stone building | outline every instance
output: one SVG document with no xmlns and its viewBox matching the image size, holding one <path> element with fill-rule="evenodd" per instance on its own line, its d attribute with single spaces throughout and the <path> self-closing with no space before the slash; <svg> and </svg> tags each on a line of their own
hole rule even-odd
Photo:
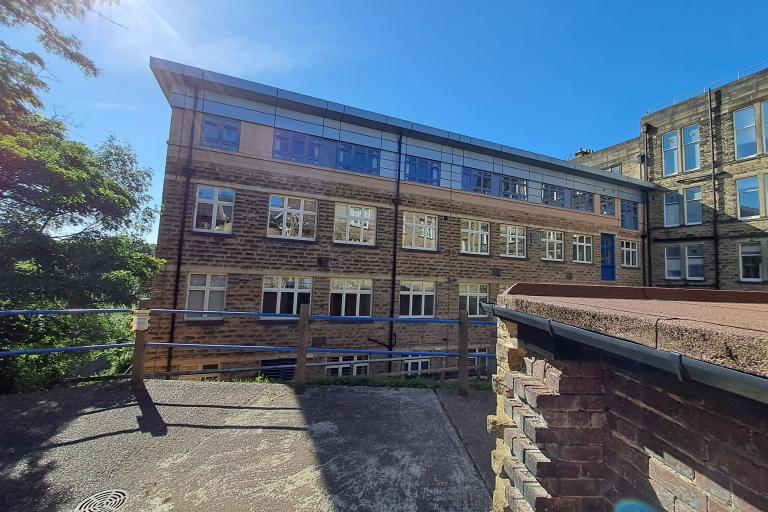
<svg viewBox="0 0 768 512">
<path fill-rule="evenodd" d="M 312 314 L 340 316 L 409 317 L 456 319 L 460 309 L 466 309 L 473 320 L 486 318 L 478 306 L 518 281 L 643 284 L 645 196 L 655 185 L 628 176 L 610 175 L 589 167 L 159 59 L 152 59 L 151 67 L 172 109 L 157 252 L 168 264 L 153 286 L 151 307 L 295 314 L 301 304 L 310 303 Z M 156 341 L 290 345 L 296 343 L 296 319 L 195 314 L 154 316 L 149 338 Z M 455 349 L 455 325 L 312 322 L 310 335 L 312 346 L 433 350 Z M 291 364 L 290 354 L 176 350 L 150 349 L 148 371 L 191 371 Z M 325 369 L 326 375 L 361 374 L 380 370 L 412 374 L 445 373 L 440 359 L 419 358 L 388 364 L 369 364 L 363 356 L 350 356 Z M 470 332 L 470 350 L 494 350 L 495 326 L 475 325 Z"/>
<path fill-rule="evenodd" d="M 768 184 L 768 69 L 641 117 L 639 137 L 595 152 L 583 151 L 576 154 L 575 162 L 655 183 L 657 187 L 649 196 L 648 221 L 649 251 L 646 255 L 649 286 L 687 286 L 742 290 L 764 290 L 768 272 L 765 255 L 768 248 L 768 212 L 766 208 L 766 188 Z"/>
</svg>

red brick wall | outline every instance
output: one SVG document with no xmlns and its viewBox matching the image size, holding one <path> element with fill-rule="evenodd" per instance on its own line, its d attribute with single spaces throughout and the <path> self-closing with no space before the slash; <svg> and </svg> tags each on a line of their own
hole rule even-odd
<svg viewBox="0 0 768 512">
<path fill-rule="evenodd" d="M 517 345 L 515 325 L 504 321 L 499 331 L 497 374 L 493 380 L 498 399 L 497 414 L 489 418 L 489 431 L 495 435 L 497 446 L 491 460 L 497 475 L 494 510 L 578 511 L 609 510 L 623 500 L 638 500 L 658 510 L 711 512 L 768 510 L 768 406 L 697 383 L 681 382 L 670 374 L 622 360 L 606 358 L 587 352 L 579 353 L 580 360 L 551 360 L 528 355 Z"/>
</svg>

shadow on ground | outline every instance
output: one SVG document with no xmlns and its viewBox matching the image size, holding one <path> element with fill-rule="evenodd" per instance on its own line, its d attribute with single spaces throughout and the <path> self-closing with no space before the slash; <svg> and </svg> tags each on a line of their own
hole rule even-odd
<svg viewBox="0 0 768 512">
<path fill-rule="evenodd" d="M 312 388 L 298 398 L 288 385 L 149 381 L 146 391 L 134 394 L 122 383 L 0 397 L 0 511 L 56 511 L 73 509 L 79 501 L 94 493 L 114 488 L 125 489 L 131 496 L 121 511 L 275 511 L 279 510 L 474 511 L 490 509 L 488 489 L 477 468 L 483 468 L 490 452 L 478 447 L 486 411 L 475 421 L 468 421 L 469 411 L 485 409 L 489 392 L 466 399 L 437 395 L 433 390 L 322 386 Z M 450 421 L 447 412 L 465 416 Z M 474 461 L 468 454 L 477 451 Z"/>
</svg>

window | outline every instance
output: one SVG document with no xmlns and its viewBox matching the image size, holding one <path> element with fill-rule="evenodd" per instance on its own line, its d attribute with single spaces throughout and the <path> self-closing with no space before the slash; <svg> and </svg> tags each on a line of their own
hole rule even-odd
<svg viewBox="0 0 768 512">
<path fill-rule="evenodd" d="M 193 230 L 200 231 L 222 233 L 231 233 L 235 193 L 232 189 L 203 186 L 198 186 L 197 190 Z"/>
<path fill-rule="evenodd" d="M 542 186 L 542 203 L 548 205 L 560 207 L 565 207 L 565 198 L 566 188 L 564 187 L 544 183 Z"/>
<path fill-rule="evenodd" d="M 326 357 L 326 362 L 336 364 L 326 365 L 325 370 L 325 376 L 330 377 L 367 375 L 369 372 L 369 363 L 364 362 L 368 360 L 369 355 L 349 355 L 347 356 L 332 356 Z"/>
<path fill-rule="evenodd" d="M 702 220 L 701 187 L 692 187 L 684 190 L 684 194 L 685 202 L 684 206 L 685 216 L 685 224 L 690 225 L 701 224 Z"/>
<path fill-rule="evenodd" d="M 638 257 L 638 243 L 634 241 L 621 240 L 621 248 L 622 266 L 627 267 L 631 267 L 636 268 L 639 266 Z"/>
<path fill-rule="evenodd" d="M 270 195 L 268 236 L 311 240 L 315 240 L 317 209 L 317 200 L 279 195 Z"/>
<path fill-rule="evenodd" d="M 612 174 L 618 175 L 622 175 L 622 166 L 621 164 L 617 164 L 605 169 L 604 170 Z"/>
<path fill-rule="evenodd" d="M 664 176 L 670 176 L 675 174 L 679 171 L 678 160 L 678 135 L 677 131 L 671 131 L 662 135 L 663 163 L 663 172 Z"/>
<path fill-rule="evenodd" d="M 461 219 L 461 252 L 469 254 L 480 254 L 485 255 L 489 254 L 489 245 L 490 223 L 486 222 L 471 220 L 467 220 Z"/>
<path fill-rule="evenodd" d="M 593 237 L 588 235 L 574 234 L 573 237 L 573 261 L 576 263 L 593 263 Z"/>
<path fill-rule="evenodd" d="M 480 307 L 481 302 L 488 302 L 488 294 L 489 288 L 488 284 L 472 283 L 459 283 L 459 310 L 466 310 L 469 317 L 476 317 L 487 316 Z"/>
<path fill-rule="evenodd" d="M 624 229 L 637 230 L 639 229 L 638 218 L 638 204 L 637 202 L 621 199 L 621 227 Z"/>
<path fill-rule="evenodd" d="M 541 258 L 545 260 L 562 261 L 564 260 L 563 254 L 564 238 L 563 232 L 553 231 L 544 231 L 542 239 L 544 256 Z"/>
<path fill-rule="evenodd" d="M 440 185 L 440 162 L 427 159 L 408 156 L 406 159 L 406 165 L 405 180 L 415 182 L 433 185 Z"/>
<path fill-rule="evenodd" d="M 528 180 L 521 178 L 509 176 L 501 176 L 501 196 L 512 199 L 526 201 L 528 194 Z"/>
<path fill-rule="evenodd" d="M 410 358 L 403 361 L 403 371 L 410 375 L 420 375 L 424 372 L 428 372 L 430 365 L 429 359 L 410 359 Z"/>
<path fill-rule="evenodd" d="M 665 248 L 665 275 L 666 279 L 673 279 L 678 280 L 682 278 L 681 254 L 680 250 L 680 246 L 669 246 Z"/>
<path fill-rule="evenodd" d="M 413 281 L 401 281 L 400 286 L 400 316 L 405 317 L 435 317 L 435 282 Z"/>
<path fill-rule="evenodd" d="M 611 196 L 601 195 L 600 198 L 600 202 L 601 214 L 614 217 L 616 212 L 615 211 L 616 202 L 615 198 Z"/>
<path fill-rule="evenodd" d="M 437 236 L 438 222 L 436 216 L 411 212 L 404 212 L 403 221 L 403 247 L 407 248 L 433 251 L 437 250 Z"/>
<path fill-rule="evenodd" d="M 664 194 L 664 227 L 675 227 L 680 225 L 680 194 L 677 192 L 668 192 Z"/>
<path fill-rule="evenodd" d="M 752 219 L 760 217 L 759 183 L 758 177 L 755 176 L 736 180 L 737 192 L 738 213 L 739 219 Z"/>
<path fill-rule="evenodd" d="M 202 381 L 217 381 L 221 375 L 217 373 L 205 373 L 200 375 L 199 380 Z M 214 363 L 210 364 L 204 364 L 200 366 L 200 371 L 206 371 L 219 370 L 220 368 L 219 363 Z"/>
<path fill-rule="evenodd" d="M 463 166 L 462 177 L 462 190 L 490 195 L 491 191 L 492 173 L 485 171 L 464 167 Z"/>
<path fill-rule="evenodd" d="M 525 227 L 501 224 L 500 231 L 502 242 L 502 256 L 521 258 L 525 258 L 526 256 L 527 236 Z"/>
<path fill-rule="evenodd" d="M 740 277 L 741 281 L 752 282 L 762 282 L 762 249 L 760 243 L 739 243 L 740 265 Z"/>
<path fill-rule="evenodd" d="M 572 194 L 571 209 L 584 212 L 594 212 L 594 194 L 590 192 L 576 190 L 572 190 Z"/>
<path fill-rule="evenodd" d="M 362 279 L 337 279 L 335 278 L 330 280 L 330 316 L 371 316 L 372 312 L 372 291 L 373 285 L 372 280 Z"/>
<path fill-rule="evenodd" d="M 763 130 L 763 152 L 768 155 L 768 100 L 762 103 L 763 124 L 762 122 Z"/>
<path fill-rule="evenodd" d="M 484 353 L 489 353 L 489 348 L 485 347 L 483 348 L 471 348 L 467 350 L 470 355 L 468 359 L 468 365 L 470 369 L 474 367 L 479 367 L 484 368 L 488 366 L 488 358 L 471 357 L 471 354 Z"/>
<path fill-rule="evenodd" d="M 379 175 L 380 157 L 380 150 L 350 143 L 338 143 L 336 167 L 339 169 L 363 173 L 373 175 Z"/>
<path fill-rule="evenodd" d="M 683 129 L 682 133 L 683 143 L 683 167 L 684 171 L 692 171 L 700 168 L 700 128 L 698 124 L 695 124 Z"/>
<path fill-rule="evenodd" d="M 312 278 L 304 277 L 272 276 L 265 276 L 263 282 L 262 313 L 299 314 L 301 304 L 310 304 L 312 287 Z"/>
<path fill-rule="evenodd" d="M 746 158 L 757 155 L 757 142 L 755 112 L 755 107 L 751 106 L 734 112 L 735 151 L 737 160 Z"/>
<path fill-rule="evenodd" d="M 334 242 L 367 245 L 375 245 L 376 219 L 376 208 L 367 206 L 336 203 L 335 208 L 334 229 L 333 238 Z"/>
<path fill-rule="evenodd" d="M 227 274 L 200 274 L 194 273 L 189 275 L 186 309 L 200 311 L 223 311 L 227 284 Z M 200 313 L 189 313 L 185 315 L 185 320 L 218 320 L 223 318 L 223 315 Z"/>
<path fill-rule="evenodd" d="M 321 149 L 323 142 L 321 138 L 300 133 L 283 130 L 275 130 L 273 150 L 273 157 L 275 158 L 313 164 L 319 164 L 321 157 Z"/>
<path fill-rule="evenodd" d="M 704 280 L 704 262 L 703 245 L 688 245 L 686 248 L 686 278 L 689 280 Z"/>
<path fill-rule="evenodd" d="M 240 121 L 209 115 L 204 115 L 201 139 L 201 146 L 226 150 L 231 151 L 239 151 L 240 137 Z"/>
</svg>

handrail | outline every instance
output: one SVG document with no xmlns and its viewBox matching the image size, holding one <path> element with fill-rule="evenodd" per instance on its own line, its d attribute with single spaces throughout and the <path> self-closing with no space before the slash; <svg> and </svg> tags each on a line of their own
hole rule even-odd
<svg viewBox="0 0 768 512">
<path fill-rule="evenodd" d="M 117 308 L 107 309 L 72 309 L 52 310 L 48 309 L 28 310 L 0 310 L 0 317 L 5 316 L 41 315 L 54 315 L 77 314 L 92 314 L 115 313 L 131 313 L 133 309 Z"/>
<path fill-rule="evenodd" d="M 134 342 L 129 343 L 92 345 L 68 347 L 53 347 L 47 348 L 25 349 L 6 351 L 0 351 L 0 357 L 14 357 L 22 355 L 30 355 L 54 353 L 75 352 L 82 352 L 98 350 L 108 350 L 121 348 L 134 347 Z"/>
</svg>

